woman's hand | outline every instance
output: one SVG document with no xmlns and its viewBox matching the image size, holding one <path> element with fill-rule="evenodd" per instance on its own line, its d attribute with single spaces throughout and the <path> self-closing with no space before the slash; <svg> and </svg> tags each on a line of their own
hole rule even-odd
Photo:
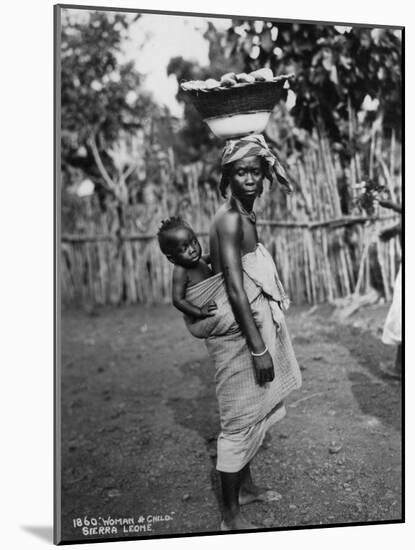
<svg viewBox="0 0 415 550">
<path fill-rule="evenodd" d="M 263 385 L 268 382 L 271 382 L 274 378 L 274 368 L 271 356 L 268 350 L 264 355 L 258 356 L 253 356 L 254 369 L 255 373 L 256 380 L 259 385 Z"/>
<path fill-rule="evenodd" d="M 214 316 L 217 309 L 217 304 L 212 300 L 205 305 L 200 308 L 200 314 L 199 318 L 201 319 L 205 319 L 205 318 Z"/>
</svg>

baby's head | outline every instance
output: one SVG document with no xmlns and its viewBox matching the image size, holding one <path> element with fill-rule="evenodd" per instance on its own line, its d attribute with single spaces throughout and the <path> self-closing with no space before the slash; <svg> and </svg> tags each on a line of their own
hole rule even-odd
<svg viewBox="0 0 415 550">
<path fill-rule="evenodd" d="M 162 221 L 157 235 L 160 248 L 163 253 L 167 258 L 171 262 L 186 268 L 191 268 L 197 265 L 201 256 L 201 246 L 196 236 L 190 226 L 180 217 L 171 217 Z"/>
</svg>

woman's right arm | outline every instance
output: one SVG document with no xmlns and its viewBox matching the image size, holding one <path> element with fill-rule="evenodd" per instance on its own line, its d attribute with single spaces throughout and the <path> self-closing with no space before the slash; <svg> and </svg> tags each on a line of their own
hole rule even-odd
<svg viewBox="0 0 415 550">
<path fill-rule="evenodd" d="M 228 213 L 219 224 L 218 230 L 219 234 L 219 255 L 228 297 L 237 322 L 246 339 L 250 351 L 256 354 L 260 354 L 267 348 L 255 323 L 250 306 L 243 284 L 243 275 L 240 244 L 242 240 L 242 224 L 239 213 Z M 262 384 L 275 378 L 272 360 L 269 351 L 259 357 L 253 357 L 257 382 Z"/>
</svg>

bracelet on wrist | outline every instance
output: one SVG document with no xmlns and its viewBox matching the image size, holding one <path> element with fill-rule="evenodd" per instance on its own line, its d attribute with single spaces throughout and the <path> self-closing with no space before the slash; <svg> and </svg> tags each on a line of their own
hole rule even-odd
<svg viewBox="0 0 415 550">
<path fill-rule="evenodd" d="M 251 351 L 251 355 L 254 357 L 260 357 L 264 355 L 268 352 L 268 350 L 267 346 L 266 346 L 264 351 L 260 353 L 255 353 Z"/>
</svg>

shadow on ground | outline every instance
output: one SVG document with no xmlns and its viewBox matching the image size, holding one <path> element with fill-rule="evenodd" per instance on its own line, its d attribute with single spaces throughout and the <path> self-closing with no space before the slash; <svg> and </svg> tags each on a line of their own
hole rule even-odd
<svg viewBox="0 0 415 550">
<path fill-rule="evenodd" d="M 392 427 L 399 432 L 401 428 L 402 406 L 402 387 L 400 381 L 395 381 L 384 376 L 379 367 L 381 363 L 393 363 L 395 351 L 393 347 L 385 345 L 369 331 L 365 331 L 349 326 L 336 327 L 334 335 L 339 343 L 345 347 L 367 373 L 351 372 L 347 375 L 351 383 L 351 389 L 361 410 L 365 414 L 378 418 L 381 422 Z"/>
<path fill-rule="evenodd" d="M 176 423 L 187 429 L 195 431 L 202 437 L 205 443 L 207 453 L 211 461 L 211 467 L 210 476 L 212 488 L 219 507 L 221 506 L 220 489 L 220 480 L 216 469 L 217 445 L 217 436 L 220 430 L 220 423 L 215 391 L 213 366 L 210 359 L 206 358 L 195 362 L 187 362 L 179 367 L 185 380 L 194 375 L 198 377 L 204 390 L 198 394 L 195 398 L 190 399 L 186 398 L 172 398 L 168 400 L 167 405 L 173 410 Z"/>
</svg>

